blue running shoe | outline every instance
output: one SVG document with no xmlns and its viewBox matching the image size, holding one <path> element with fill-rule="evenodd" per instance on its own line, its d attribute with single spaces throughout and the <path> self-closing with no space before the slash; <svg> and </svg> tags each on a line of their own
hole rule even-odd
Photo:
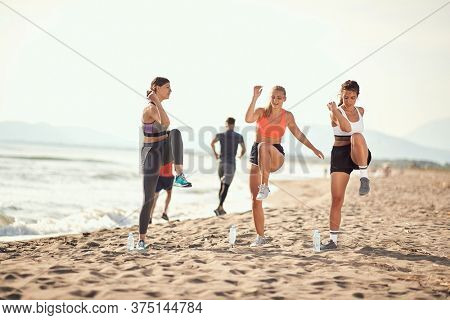
<svg viewBox="0 0 450 320">
<path fill-rule="evenodd" d="M 179 187 L 187 188 L 188 187 L 192 187 L 192 184 L 185 179 L 184 173 L 180 173 L 182 174 L 176 176 L 175 180 L 173 185 Z"/>
<path fill-rule="evenodd" d="M 142 252 L 147 250 L 149 246 L 145 244 L 144 240 L 139 240 L 136 246 L 136 250 Z"/>
</svg>

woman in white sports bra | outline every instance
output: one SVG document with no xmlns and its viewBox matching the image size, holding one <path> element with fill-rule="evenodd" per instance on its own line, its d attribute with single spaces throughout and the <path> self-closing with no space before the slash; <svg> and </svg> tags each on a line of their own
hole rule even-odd
<svg viewBox="0 0 450 320">
<path fill-rule="evenodd" d="M 364 127 L 363 120 L 364 108 L 355 106 L 356 100 L 360 92 L 358 82 L 349 80 L 341 85 L 341 97 L 338 107 L 334 101 L 327 104 L 330 114 L 335 140 L 331 155 L 331 167 L 330 165 L 332 202 L 330 210 L 330 241 L 326 244 L 321 246 L 321 250 L 332 250 L 337 248 L 337 238 L 339 231 L 341 219 L 341 210 L 343 205 L 346 188 L 352 171 L 359 170 L 360 174 L 360 184 L 359 193 L 361 196 L 369 194 L 370 189 L 368 175 L 368 166 L 371 160 L 371 154 L 363 135 Z"/>
</svg>

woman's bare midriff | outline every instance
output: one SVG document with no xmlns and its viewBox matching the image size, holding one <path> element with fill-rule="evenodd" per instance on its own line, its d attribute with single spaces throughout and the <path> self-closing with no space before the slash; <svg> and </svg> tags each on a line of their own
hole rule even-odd
<svg viewBox="0 0 450 320">
<path fill-rule="evenodd" d="M 168 138 L 168 134 L 165 135 L 157 137 L 144 137 L 144 143 L 153 143 L 158 142 L 164 140 Z M 143 123 L 153 123 L 155 120 L 156 119 L 143 117 L 142 120 Z"/>
<path fill-rule="evenodd" d="M 168 137 L 167 133 L 166 135 L 158 137 L 144 137 L 144 143 L 153 143 L 157 142 L 162 141 L 168 138 Z"/>
<path fill-rule="evenodd" d="M 264 142 L 272 144 L 279 144 L 281 143 L 281 139 L 276 139 L 268 137 L 263 137 L 261 136 L 257 133 L 256 137 L 256 141 L 257 143 Z"/>
<path fill-rule="evenodd" d="M 335 141 L 333 145 L 334 146 L 344 146 L 349 145 L 351 144 L 350 139 L 348 141 L 336 140 Z"/>
</svg>

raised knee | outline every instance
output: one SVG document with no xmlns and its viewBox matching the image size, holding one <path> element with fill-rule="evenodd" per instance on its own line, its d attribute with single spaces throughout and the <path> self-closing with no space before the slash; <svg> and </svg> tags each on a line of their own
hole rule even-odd
<svg viewBox="0 0 450 320">
<path fill-rule="evenodd" d="M 265 142 L 261 142 L 261 144 L 260 142 L 258 146 L 259 150 L 259 151 L 263 151 L 267 150 L 270 146 L 269 144 Z"/>
<path fill-rule="evenodd" d="M 351 139 L 353 143 L 358 142 L 360 142 L 364 140 L 364 138 L 362 134 L 360 133 L 354 133 L 353 135 L 352 133 Z"/>
<path fill-rule="evenodd" d="M 172 136 L 173 135 L 177 136 L 181 136 L 181 131 L 180 133 L 179 129 L 171 129 L 169 134 Z"/>
</svg>

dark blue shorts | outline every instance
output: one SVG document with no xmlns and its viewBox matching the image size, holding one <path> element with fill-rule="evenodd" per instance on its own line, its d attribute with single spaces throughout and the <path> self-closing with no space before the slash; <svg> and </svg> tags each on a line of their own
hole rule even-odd
<svg viewBox="0 0 450 320">
<path fill-rule="evenodd" d="M 158 179 L 155 192 L 158 193 L 162 190 L 164 190 L 168 191 L 172 189 L 174 178 L 173 176 L 171 177 L 160 176 Z"/>
<path fill-rule="evenodd" d="M 258 166 L 258 147 L 259 143 L 257 142 L 255 142 L 252 146 L 249 160 L 251 164 Z M 285 155 L 284 150 L 281 144 L 272 144 L 284 157 Z"/>
</svg>

